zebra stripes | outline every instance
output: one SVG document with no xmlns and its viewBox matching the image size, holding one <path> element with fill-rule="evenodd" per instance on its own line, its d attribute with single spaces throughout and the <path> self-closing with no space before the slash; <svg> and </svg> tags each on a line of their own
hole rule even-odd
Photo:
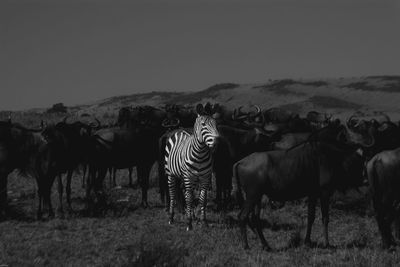
<svg viewBox="0 0 400 267">
<path fill-rule="evenodd" d="M 168 181 L 170 196 L 170 206 L 169 210 L 170 216 L 170 225 L 173 221 L 175 201 L 176 179 L 178 178 L 183 179 L 185 190 L 186 210 L 187 224 L 188 222 L 187 230 L 192 230 L 193 202 L 193 187 L 198 178 L 200 185 L 200 194 L 201 218 L 204 223 L 206 219 L 205 212 L 207 197 L 207 191 L 210 185 L 212 170 L 212 160 L 210 148 L 214 146 L 219 135 L 216 125 L 216 121 L 211 116 L 205 115 L 198 115 L 194 125 L 194 130 L 192 134 L 185 130 L 177 130 L 168 140 L 166 145 L 165 168 L 168 177 Z"/>
</svg>

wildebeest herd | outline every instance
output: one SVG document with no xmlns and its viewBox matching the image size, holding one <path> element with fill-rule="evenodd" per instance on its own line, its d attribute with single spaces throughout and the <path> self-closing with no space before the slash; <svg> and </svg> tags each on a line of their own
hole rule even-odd
<svg viewBox="0 0 400 267">
<path fill-rule="evenodd" d="M 159 190 L 161 199 L 169 213 L 169 224 L 174 223 L 174 207 L 177 202 L 186 205 L 187 230 L 192 229 L 194 202 L 193 194 L 198 185 L 199 192 L 200 220 L 206 225 L 207 194 L 214 173 L 216 188 L 216 200 L 220 209 L 227 209 L 237 204 L 241 208 L 238 218 L 244 247 L 248 248 L 246 229 L 247 225 L 258 234 L 263 248 L 271 249 L 262 232 L 260 217 L 261 200 L 264 195 L 268 196 L 271 205 L 283 205 L 285 201 L 308 197 L 308 220 L 305 243 L 310 244 L 311 229 L 315 218 L 316 202 L 320 200 L 323 224 L 324 245 L 328 246 L 329 199 L 334 191 L 368 184 L 378 226 L 384 248 L 395 247 L 396 242 L 391 232 L 391 224 L 400 220 L 400 126 L 384 114 L 367 116 L 355 113 L 343 122 L 327 114 L 311 111 L 304 118 L 289 111 L 277 108 L 262 110 L 255 105 L 244 111 L 242 107 L 231 110 L 221 104 L 199 104 L 195 107 L 168 105 L 162 108 L 148 106 L 124 107 L 120 109 L 116 123 L 111 126 L 102 126 L 98 120 L 90 124 L 79 121 L 72 121 L 68 116 L 56 124 L 46 124 L 43 120 L 37 129 L 30 129 L 9 120 L 0 122 L 0 218 L 7 218 L 7 177 L 15 169 L 36 179 L 38 191 L 38 201 L 37 217 L 42 219 L 43 207 L 47 208 L 49 218 L 55 216 L 50 199 L 53 182 L 58 178 L 59 207 L 58 212 L 63 215 L 63 192 L 62 175 L 67 174 L 66 193 L 68 209 L 71 210 L 71 185 L 72 173 L 82 166 L 84 170 L 82 184 L 86 190 L 87 210 L 95 212 L 102 208 L 106 199 L 104 180 L 108 172 L 112 173 L 119 169 L 136 167 L 138 180 L 141 190 L 141 206 L 148 207 L 147 194 L 150 172 L 154 163 L 158 161 Z M 396 238 L 400 237 L 400 224 L 396 224 Z"/>
</svg>

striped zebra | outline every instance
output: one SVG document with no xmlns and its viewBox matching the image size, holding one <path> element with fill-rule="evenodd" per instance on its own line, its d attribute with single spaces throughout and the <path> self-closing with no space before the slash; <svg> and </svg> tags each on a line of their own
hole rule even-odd
<svg viewBox="0 0 400 267">
<path fill-rule="evenodd" d="M 187 230 L 192 230 L 193 203 L 193 187 L 197 179 L 200 184 L 200 195 L 199 200 L 201 208 L 201 219 L 206 225 L 206 218 L 205 213 L 207 197 L 207 191 L 210 186 L 212 170 L 212 160 L 211 149 L 216 143 L 219 134 L 216 125 L 216 120 L 209 115 L 210 112 L 200 104 L 198 104 L 196 110 L 198 115 L 192 133 L 183 129 L 178 130 L 167 140 L 165 160 L 165 170 L 168 177 L 168 183 L 170 196 L 169 219 L 169 223 L 172 224 L 174 219 L 174 211 L 176 192 L 176 178 L 183 179 L 185 187 L 186 214 L 187 220 Z"/>
</svg>

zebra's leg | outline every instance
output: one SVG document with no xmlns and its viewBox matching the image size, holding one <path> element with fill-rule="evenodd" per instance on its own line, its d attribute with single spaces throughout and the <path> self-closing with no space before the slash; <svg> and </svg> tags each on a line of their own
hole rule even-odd
<svg viewBox="0 0 400 267">
<path fill-rule="evenodd" d="M 169 224 L 172 224 L 174 221 L 174 213 L 175 199 L 175 195 L 176 185 L 175 187 L 176 182 L 176 178 L 172 176 L 168 176 L 168 183 L 170 199 L 169 204 Z"/>
<path fill-rule="evenodd" d="M 193 189 L 191 184 L 191 180 L 192 179 L 188 178 L 184 180 L 185 184 L 185 192 L 186 210 L 187 226 L 186 230 L 189 231 L 193 229 L 192 224 L 193 206 Z"/>
<path fill-rule="evenodd" d="M 201 212 L 200 216 L 203 226 L 207 226 L 206 215 L 207 197 L 207 191 L 210 185 L 210 178 L 208 177 L 206 178 L 201 180 L 200 188 L 200 192 L 199 201 Z"/>
</svg>

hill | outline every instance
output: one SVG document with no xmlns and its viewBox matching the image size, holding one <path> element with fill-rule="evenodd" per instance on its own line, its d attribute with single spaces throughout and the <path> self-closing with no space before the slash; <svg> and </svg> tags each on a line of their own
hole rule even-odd
<svg viewBox="0 0 400 267">
<path fill-rule="evenodd" d="M 142 105 L 163 106 L 168 103 L 185 104 L 192 105 L 201 102 L 219 102 L 231 108 L 256 104 L 263 108 L 282 107 L 301 114 L 314 110 L 331 113 L 340 118 L 346 117 L 357 110 L 367 113 L 380 112 L 385 112 L 396 120 L 400 120 L 400 76 L 369 76 L 365 77 L 338 78 L 332 79 L 295 79 L 269 80 L 265 83 L 253 84 L 243 84 L 225 83 L 217 84 L 201 91 L 193 92 L 159 92 L 141 93 L 113 97 L 78 106 L 69 107 L 69 112 L 79 115 L 86 113 L 95 114 L 99 117 L 106 120 L 114 119 L 120 107 Z M 42 113 L 45 109 L 35 109 L 27 112 Z"/>
<path fill-rule="evenodd" d="M 359 110 L 366 112 L 377 111 L 383 111 L 400 118 L 400 76 L 369 76 L 358 78 L 346 78 L 315 80 L 294 80 L 290 79 L 272 80 L 262 84 L 239 84 L 227 83 L 217 84 L 201 91 L 195 92 L 155 92 L 114 97 L 95 102 L 90 105 L 75 107 L 82 112 L 93 112 L 97 113 L 114 112 L 122 106 L 137 105 L 147 105 L 162 106 L 167 103 L 190 104 L 209 101 L 222 103 L 232 108 L 242 105 L 256 104 L 263 108 L 283 107 L 301 114 L 313 110 L 325 111 L 340 116 Z"/>
</svg>

